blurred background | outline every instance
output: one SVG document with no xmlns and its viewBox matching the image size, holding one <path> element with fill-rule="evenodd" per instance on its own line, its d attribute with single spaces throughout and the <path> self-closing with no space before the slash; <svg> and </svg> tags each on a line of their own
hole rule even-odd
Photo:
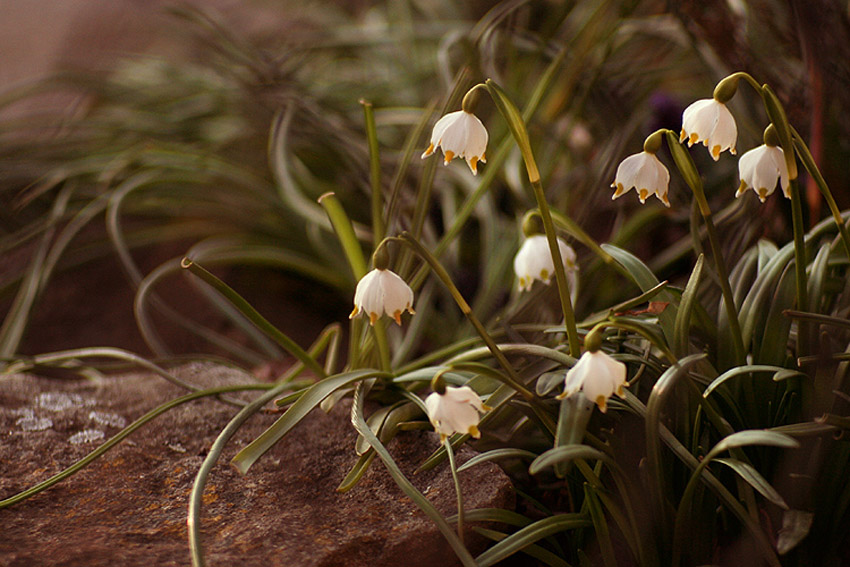
<svg viewBox="0 0 850 567">
<path fill-rule="evenodd" d="M 482 183 L 487 187 L 458 236 L 440 256 L 482 319 L 490 321 L 546 318 L 547 291 L 516 301 L 510 263 L 520 236 L 518 220 L 533 204 L 503 122 L 488 101 L 480 101 L 478 113 L 490 131 L 489 161 L 476 179 L 458 162 L 446 167 L 418 159 L 439 113 L 457 109 L 463 91 L 489 77 L 501 84 L 521 109 L 534 105 L 529 128 L 549 201 L 600 240 L 619 244 L 642 258 L 662 278 L 681 279 L 692 267 L 691 196 L 680 179 L 672 175 L 669 210 L 654 202 L 642 208 L 632 194 L 612 203 L 609 187 L 619 160 L 640 150 L 644 137 L 661 126 L 679 130 L 682 109 L 693 100 L 710 96 L 716 81 L 735 71 L 747 71 L 776 90 L 795 126 L 807 140 L 842 209 L 849 206 L 850 112 L 850 4 L 839 0 L 619 1 L 284 1 L 0 1 L 0 315 L 0 357 L 93 345 L 119 346 L 152 356 L 212 351 L 253 365 L 283 355 L 205 288 L 180 274 L 178 262 L 187 253 L 213 268 L 272 321 L 305 345 L 329 322 L 346 320 L 355 282 L 316 197 L 327 191 L 337 192 L 369 253 L 369 157 L 361 99 L 373 104 L 381 149 L 382 184 L 391 232 L 414 229 L 434 248 Z M 694 151 L 731 262 L 761 238 L 784 243 L 791 237 L 788 206 L 776 196 L 762 207 L 752 195 L 736 200 L 737 161 L 725 155 L 716 165 L 704 151 Z M 433 329 L 418 329 L 419 350 L 446 342 L 445 329 L 469 330 L 442 290 L 426 282 L 421 303 L 442 316 Z M 730 105 L 739 123 L 738 155 L 759 144 L 766 120 L 755 93 L 743 86 Z M 623 298 L 617 282 L 602 279 L 581 288 L 577 310 L 581 317 Z M 806 220 L 810 225 L 828 214 L 813 185 L 807 192 Z M 577 247 L 584 276 L 590 279 L 601 269 L 587 250 Z M 400 257 L 399 271 L 409 276 L 417 267 Z"/>
</svg>

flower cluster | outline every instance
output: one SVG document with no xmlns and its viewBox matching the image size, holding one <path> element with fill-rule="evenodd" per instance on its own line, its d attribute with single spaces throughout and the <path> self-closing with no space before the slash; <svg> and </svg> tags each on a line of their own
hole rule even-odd
<svg viewBox="0 0 850 567">
<path fill-rule="evenodd" d="M 713 98 L 695 101 L 685 109 L 682 118 L 682 127 L 679 140 L 687 143 L 689 147 L 696 143 L 703 143 L 709 150 L 711 156 L 716 162 L 722 152 L 728 150 L 732 154 L 736 154 L 737 127 L 733 116 L 724 102 Z M 739 159 L 739 175 L 741 182 L 735 196 L 739 197 L 750 187 L 763 202 L 774 192 L 778 182 L 789 199 L 789 174 L 783 150 L 766 135 L 765 144 L 747 152 Z M 667 195 L 670 176 L 667 169 L 656 156 L 654 151 L 645 151 L 629 156 L 619 164 L 612 187 L 616 189 L 611 199 L 615 199 L 635 188 L 642 204 L 654 193 L 666 206 L 670 206 Z"/>
</svg>

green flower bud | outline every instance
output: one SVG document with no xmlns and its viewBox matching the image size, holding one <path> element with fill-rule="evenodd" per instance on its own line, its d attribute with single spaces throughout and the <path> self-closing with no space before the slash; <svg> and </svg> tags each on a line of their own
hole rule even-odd
<svg viewBox="0 0 850 567">
<path fill-rule="evenodd" d="M 733 98 L 736 93 L 739 79 L 740 77 L 738 73 L 735 73 L 721 80 L 716 86 L 713 93 L 713 98 L 719 102 L 726 103 Z"/>
</svg>

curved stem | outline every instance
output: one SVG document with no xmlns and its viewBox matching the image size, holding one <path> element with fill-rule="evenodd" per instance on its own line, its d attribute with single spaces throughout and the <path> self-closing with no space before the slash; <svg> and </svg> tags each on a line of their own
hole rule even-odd
<svg viewBox="0 0 850 567">
<path fill-rule="evenodd" d="M 796 293 L 797 311 L 807 311 L 808 307 L 805 242 L 801 199 L 798 179 L 791 179 L 789 185 L 792 213 L 792 221 L 794 241 L 795 267 Z M 807 321 L 800 320 L 798 324 L 797 339 L 797 356 L 804 356 L 810 352 L 810 342 L 809 331 L 811 327 Z"/>
<path fill-rule="evenodd" d="M 840 233 L 848 258 L 850 258 L 850 234 L 848 234 L 847 228 L 840 211 L 826 182 L 818 168 L 814 159 L 807 145 L 797 131 L 792 127 L 793 140 L 795 145 L 796 152 L 802 161 L 804 166 L 813 179 L 828 205 L 833 218 Z"/>
<path fill-rule="evenodd" d="M 446 436 L 444 442 L 455 487 L 457 498 L 457 527 L 458 537 L 461 543 L 464 544 L 464 511 L 461 485 L 458 477 L 458 473 L 453 449 L 450 440 Z"/>
<path fill-rule="evenodd" d="M 523 119 L 517 108 L 498 85 L 490 79 L 484 83 L 496 106 L 505 119 L 522 155 L 535 199 L 537 203 L 553 262 L 556 279 L 571 355 L 577 358 L 581 354 L 574 312 L 570 295 L 564 264 L 557 241 L 557 235 L 550 210 L 543 191 L 539 170 L 533 155 L 529 138 Z"/>
<path fill-rule="evenodd" d="M 524 386 L 515 370 L 476 316 L 453 282 L 445 269 L 433 255 L 409 233 L 403 231 L 399 240 L 409 245 L 424 261 L 428 263 L 432 270 L 440 279 L 446 287 L 461 310 L 476 330 L 494 357 L 507 373 L 506 379 L 512 387 L 530 401 L 535 399 L 534 394 Z"/>
<path fill-rule="evenodd" d="M 188 535 L 191 559 L 193 567 L 201 567 L 205 565 L 200 537 L 200 522 L 201 508 L 206 480 L 210 472 L 217 462 L 222 451 L 227 443 L 244 423 L 267 403 L 292 386 L 285 382 L 270 390 L 240 410 L 237 414 L 219 434 L 215 440 L 196 475 L 191 491 L 187 519 Z"/>
<path fill-rule="evenodd" d="M 727 317 L 733 336 L 733 344 L 735 351 L 735 360 L 737 364 L 744 364 L 746 353 L 738 313 L 730 283 L 728 273 L 714 223 L 712 213 L 705 195 L 701 179 L 690 155 L 680 144 L 675 133 L 670 130 L 664 130 L 665 136 L 669 150 L 679 171 L 692 191 L 701 215 L 704 220 L 714 263 L 720 285 Z"/>
</svg>

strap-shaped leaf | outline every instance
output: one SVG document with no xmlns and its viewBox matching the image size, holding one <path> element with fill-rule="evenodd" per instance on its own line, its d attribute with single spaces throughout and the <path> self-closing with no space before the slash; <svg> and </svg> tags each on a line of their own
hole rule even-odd
<svg viewBox="0 0 850 567">
<path fill-rule="evenodd" d="M 348 372 L 332 376 L 318 382 L 301 395 L 284 414 L 259 436 L 236 455 L 231 462 L 241 474 L 245 474 L 253 464 L 258 459 L 285 435 L 326 397 L 338 389 L 368 378 L 381 376 L 390 377 L 385 373 L 371 369 Z"/>
<path fill-rule="evenodd" d="M 736 459 L 726 458 L 718 458 L 713 461 L 726 465 L 733 470 L 744 480 L 770 501 L 780 507 L 787 510 L 788 506 L 782 497 L 753 466 L 745 462 Z"/>
</svg>

